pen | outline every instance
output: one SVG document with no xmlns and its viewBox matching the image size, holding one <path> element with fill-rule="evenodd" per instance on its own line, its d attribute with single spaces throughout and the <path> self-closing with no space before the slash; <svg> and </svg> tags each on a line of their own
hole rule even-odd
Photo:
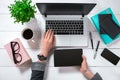
<svg viewBox="0 0 120 80">
<path fill-rule="evenodd" d="M 89 34 L 91 43 L 92 49 L 94 49 L 93 44 L 92 33 L 90 31 Z"/>
<path fill-rule="evenodd" d="M 100 42 L 99 40 L 97 44 L 97 45 L 94 56 L 94 60 L 96 58 L 98 49 Z"/>
</svg>

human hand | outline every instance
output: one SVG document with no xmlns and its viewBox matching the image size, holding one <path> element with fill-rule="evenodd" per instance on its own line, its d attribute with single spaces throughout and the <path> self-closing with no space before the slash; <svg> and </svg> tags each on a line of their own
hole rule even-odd
<svg viewBox="0 0 120 80">
<path fill-rule="evenodd" d="M 90 79 L 92 79 L 94 75 L 89 69 L 87 64 L 86 57 L 84 56 L 82 56 L 83 60 L 80 68 L 81 73 L 87 78 Z"/>
<path fill-rule="evenodd" d="M 47 57 L 50 51 L 54 46 L 54 40 L 55 42 L 54 37 L 54 32 L 52 30 L 48 30 L 46 33 L 45 31 L 42 41 L 41 45 L 42 43 L 41 48 L 41 54 L 46 57 Z"/>
</svg>

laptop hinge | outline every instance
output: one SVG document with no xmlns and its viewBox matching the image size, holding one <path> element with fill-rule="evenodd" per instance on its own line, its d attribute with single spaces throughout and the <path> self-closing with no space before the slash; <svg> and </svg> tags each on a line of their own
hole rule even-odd
<svg viewBox="0 0 120 80">
<path fill-rule="evenodd" d="M 45 12 L 44 16 L 47 17 L 47 14 Z"/>
<path fill-rule="evenodd" d="M 84 16 L 84 14 L 82 14 L 82 19 Z"/>
</svg>

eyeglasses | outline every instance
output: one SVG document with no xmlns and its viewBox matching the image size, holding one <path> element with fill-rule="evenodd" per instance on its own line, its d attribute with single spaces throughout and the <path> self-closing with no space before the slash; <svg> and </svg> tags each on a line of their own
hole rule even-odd
<svg viewBox="0 0 120 80">
<path fill-rule="evenodd" d="M 20 50 L 20 46 L 19 43 L 14 41 L 14 42 L 9 43 L 11 44 L 11 48 L 13 56 L 14 63 L 16 64 L 21 62 L 22 61 L 22 57 L 20 53 L 19 54 Z"/>
</svg>

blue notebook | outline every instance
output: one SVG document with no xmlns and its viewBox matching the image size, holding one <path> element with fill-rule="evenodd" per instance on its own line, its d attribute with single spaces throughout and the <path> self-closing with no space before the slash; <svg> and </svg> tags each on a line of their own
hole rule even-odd
<svg viewBox="0 0 120 80">
<path fill-rule="evenodd" d="M 112 42 L 116 39 L 120 38 L 120 36 L 118 36 L 114 39 L 113 39 L 107 34 L 100 34 L 99 20 L 98 15 L 101 14 L 112 14 L 112 18 L 115 22 L 117 24 L 120 26 L 120 25 L 113 12 L 111 9 L 112 8 L 106 8 L 108 9 L 104 10 L 101 12 L 91 17 L 92 22 L 94 23 L 95 27 L 99 34 L 101 38 L 105 44 L 108 44 Z"/>
</svg>

